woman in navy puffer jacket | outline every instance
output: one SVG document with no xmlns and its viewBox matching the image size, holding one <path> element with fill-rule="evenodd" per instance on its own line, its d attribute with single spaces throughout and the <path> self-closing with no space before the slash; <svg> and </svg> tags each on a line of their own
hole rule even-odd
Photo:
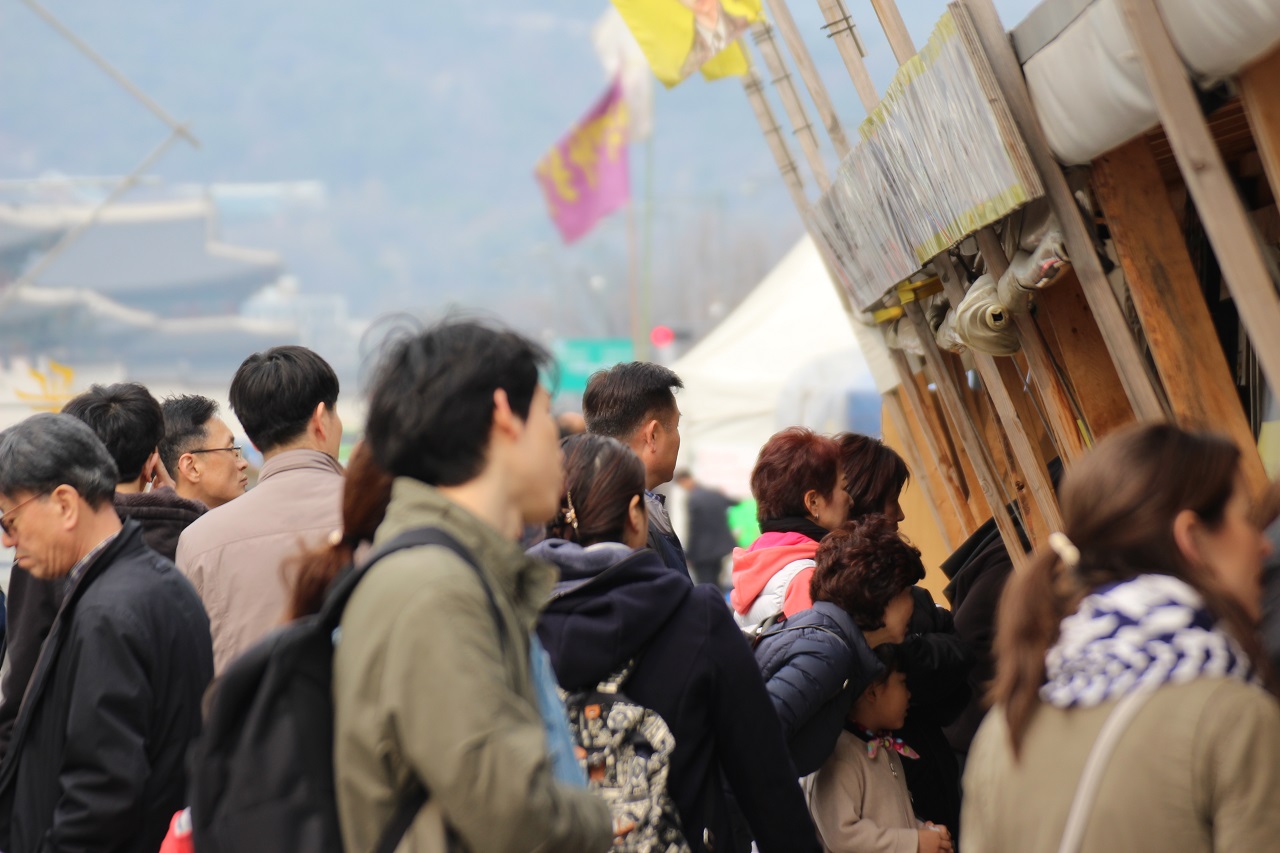
<svg viewBox="0 0 1280 853">
<path fill-rule="evenodd" d="M 550 655 L 559 684 L 569 692 L 592 688 L 634 659 L 635 667 L 622 689 L 632 700 L 658 713 L 676 739 L 667 784 L 692 850 L 736 850 L 721 775 L 746 814 L 760 852 L 821 850 L 781 731 L 750 649 L 715 587 L 694 586 L 665 567 L 657 554 L 645 548 L 644 466 L 631 450 L 611 438 L 582 434 L 564 440 L 566 478 L 560 514 L 548 528 L 549 538 L 528 551 L 559 566 L 562 577 L 538 623 L 538 636 Z"/>
<path fill-rule="evenodd" d="M 898 535 L 896 521 L 881 514 L 870 514 L 828 534 L 815 555 L 816 566 L 811 585 L 814 607 L 799 613 L 765 632 L 755 648 L 756 658 L 784 730 L 794 764 L 802 776 L 816 771 L 829 757 L 854 701 L 880 674 L 882 668 L 870 650 L 879 643 L 902 643 L 915 605 L 910 590 L 925 575 L 919 551 Z"/>
</svg>

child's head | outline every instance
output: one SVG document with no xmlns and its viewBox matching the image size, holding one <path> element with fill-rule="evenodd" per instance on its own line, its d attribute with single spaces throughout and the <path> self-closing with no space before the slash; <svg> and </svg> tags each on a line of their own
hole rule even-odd
<svg viewBox="0 0 1280 853">
<path fill-rule="evenodd" d="M 901 729 L 905 723 L 910 695 L 906 682 L 906 674 L 902 670 L 900 645 L 882 644 L 873 650 L 885 670 L 881 678 L 871 684 L 856 701 L 850 712 L 850 718 L 855 724 L 872 731 Z"/>
</svg>

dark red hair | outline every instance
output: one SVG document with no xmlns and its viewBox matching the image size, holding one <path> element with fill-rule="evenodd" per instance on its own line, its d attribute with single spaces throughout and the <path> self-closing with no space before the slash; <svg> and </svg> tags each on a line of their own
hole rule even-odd
<svg viewBox="0 0 1280 853">
<path fill-rule="evenodd" d="M 844 490 L 850 497 L 849 518 L 853 519 L 872 513 L 884 513 L 890 502 L 898 499 L 909 477 L 909 470 L 899 454 L 878 439 L 855 433 L 845 433 L 838 437 L 840 448 L 840 462 L 845 480 Z"/>
<path fill-rule="evenodd" d="M 924 578 L 925 572 L 919 551 L 899 534 L 894 524 L 884 514 L 874 513 L 849 522 L 842 528 L 833 531 L 823 539 L 815 555 L 816 567 L 809 586 L 813 601 L 830 601 L 845 610 L 862 630 L 869 631 L 884 627 L 884 613 L 891 600 Z"/>
<path fill-rule="evenodd" d="M 837 440 L 802 427 L 791 427 L 773 435 L 761 450 L 751 476 L 751 492 L 757 503 L 757 518 L 761 522 L 774 519 L 808 516 L 803 496 L 813 489 L 829 500 L 836 486 L 840 455 Z"/>
</svg>

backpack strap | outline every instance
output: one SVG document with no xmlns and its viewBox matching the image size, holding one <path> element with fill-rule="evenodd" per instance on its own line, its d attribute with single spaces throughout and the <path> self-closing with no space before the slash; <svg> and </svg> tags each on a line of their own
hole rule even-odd
<svg viewBox="0 0 1280 853">
<path fill-rule="evenodd" d="M 329 590 L 319 616 L 322 625 L 331 632 L 338 632 L 342 614 L 356 586 L 374 564 L 393 553 L 414 547 L 439 546 L 448 549 L 461 559 L 472 569 L 485 593 L 498 631 L 500 645 L 506 647 L 508 638 L 506 624 L 498 605 L 492 587 L 472 556 L 452 535 L 436 527 L 423 527 L 406 530 L 374 550 L 362 565 L 339 577 Z M 429 793 L 423 784 L 415 778 L 411 787 L 397 807 L 374 849 L 374 853 L 394 853 L 421 809 L 429 799 Z"/>
</svg>

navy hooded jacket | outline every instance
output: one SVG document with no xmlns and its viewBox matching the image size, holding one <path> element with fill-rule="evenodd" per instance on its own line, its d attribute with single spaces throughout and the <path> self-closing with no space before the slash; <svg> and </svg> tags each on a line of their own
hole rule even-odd
<svg viewBox="0 0 1280 853">
<path fill-rule="evenodd" d="M 676 741 L 668 784 L 692 850 L 705 851 L 708 832 L 719 850 L 732 849 L 733 837 L 720 779 L 721 771 L 746 815 L 760 851 L 819 851 L 820 847 L 777 720 L 749 648 L 716 588 L 694 585 L 665 566 L 655 551 L 634 551 L 619 543 L 602 543 L 586 548 L 555 538 L 535 545 L 528 553 L 560 566 L 561 579 L 536 628 L 562 687 L 571 691 L 592 688 L 635 657 L 638 663 L 623 690 L 635 701 L 660 714 Z"/>
<path fill-rule="evenodd" d="M 803 776 L 817 771 L 832 753 L 852 705 L 865 689 L 883 673 L 883 667 L 872 652 L 863 634 L 846 611 L 831 602 L 819 601 L 810 609 L 797 613 L 768 631 L 756 645 L 755 656 L 766 682 L 766 688 L 783 727 L 792 759 L 798 772 Z"/>
</svg>

